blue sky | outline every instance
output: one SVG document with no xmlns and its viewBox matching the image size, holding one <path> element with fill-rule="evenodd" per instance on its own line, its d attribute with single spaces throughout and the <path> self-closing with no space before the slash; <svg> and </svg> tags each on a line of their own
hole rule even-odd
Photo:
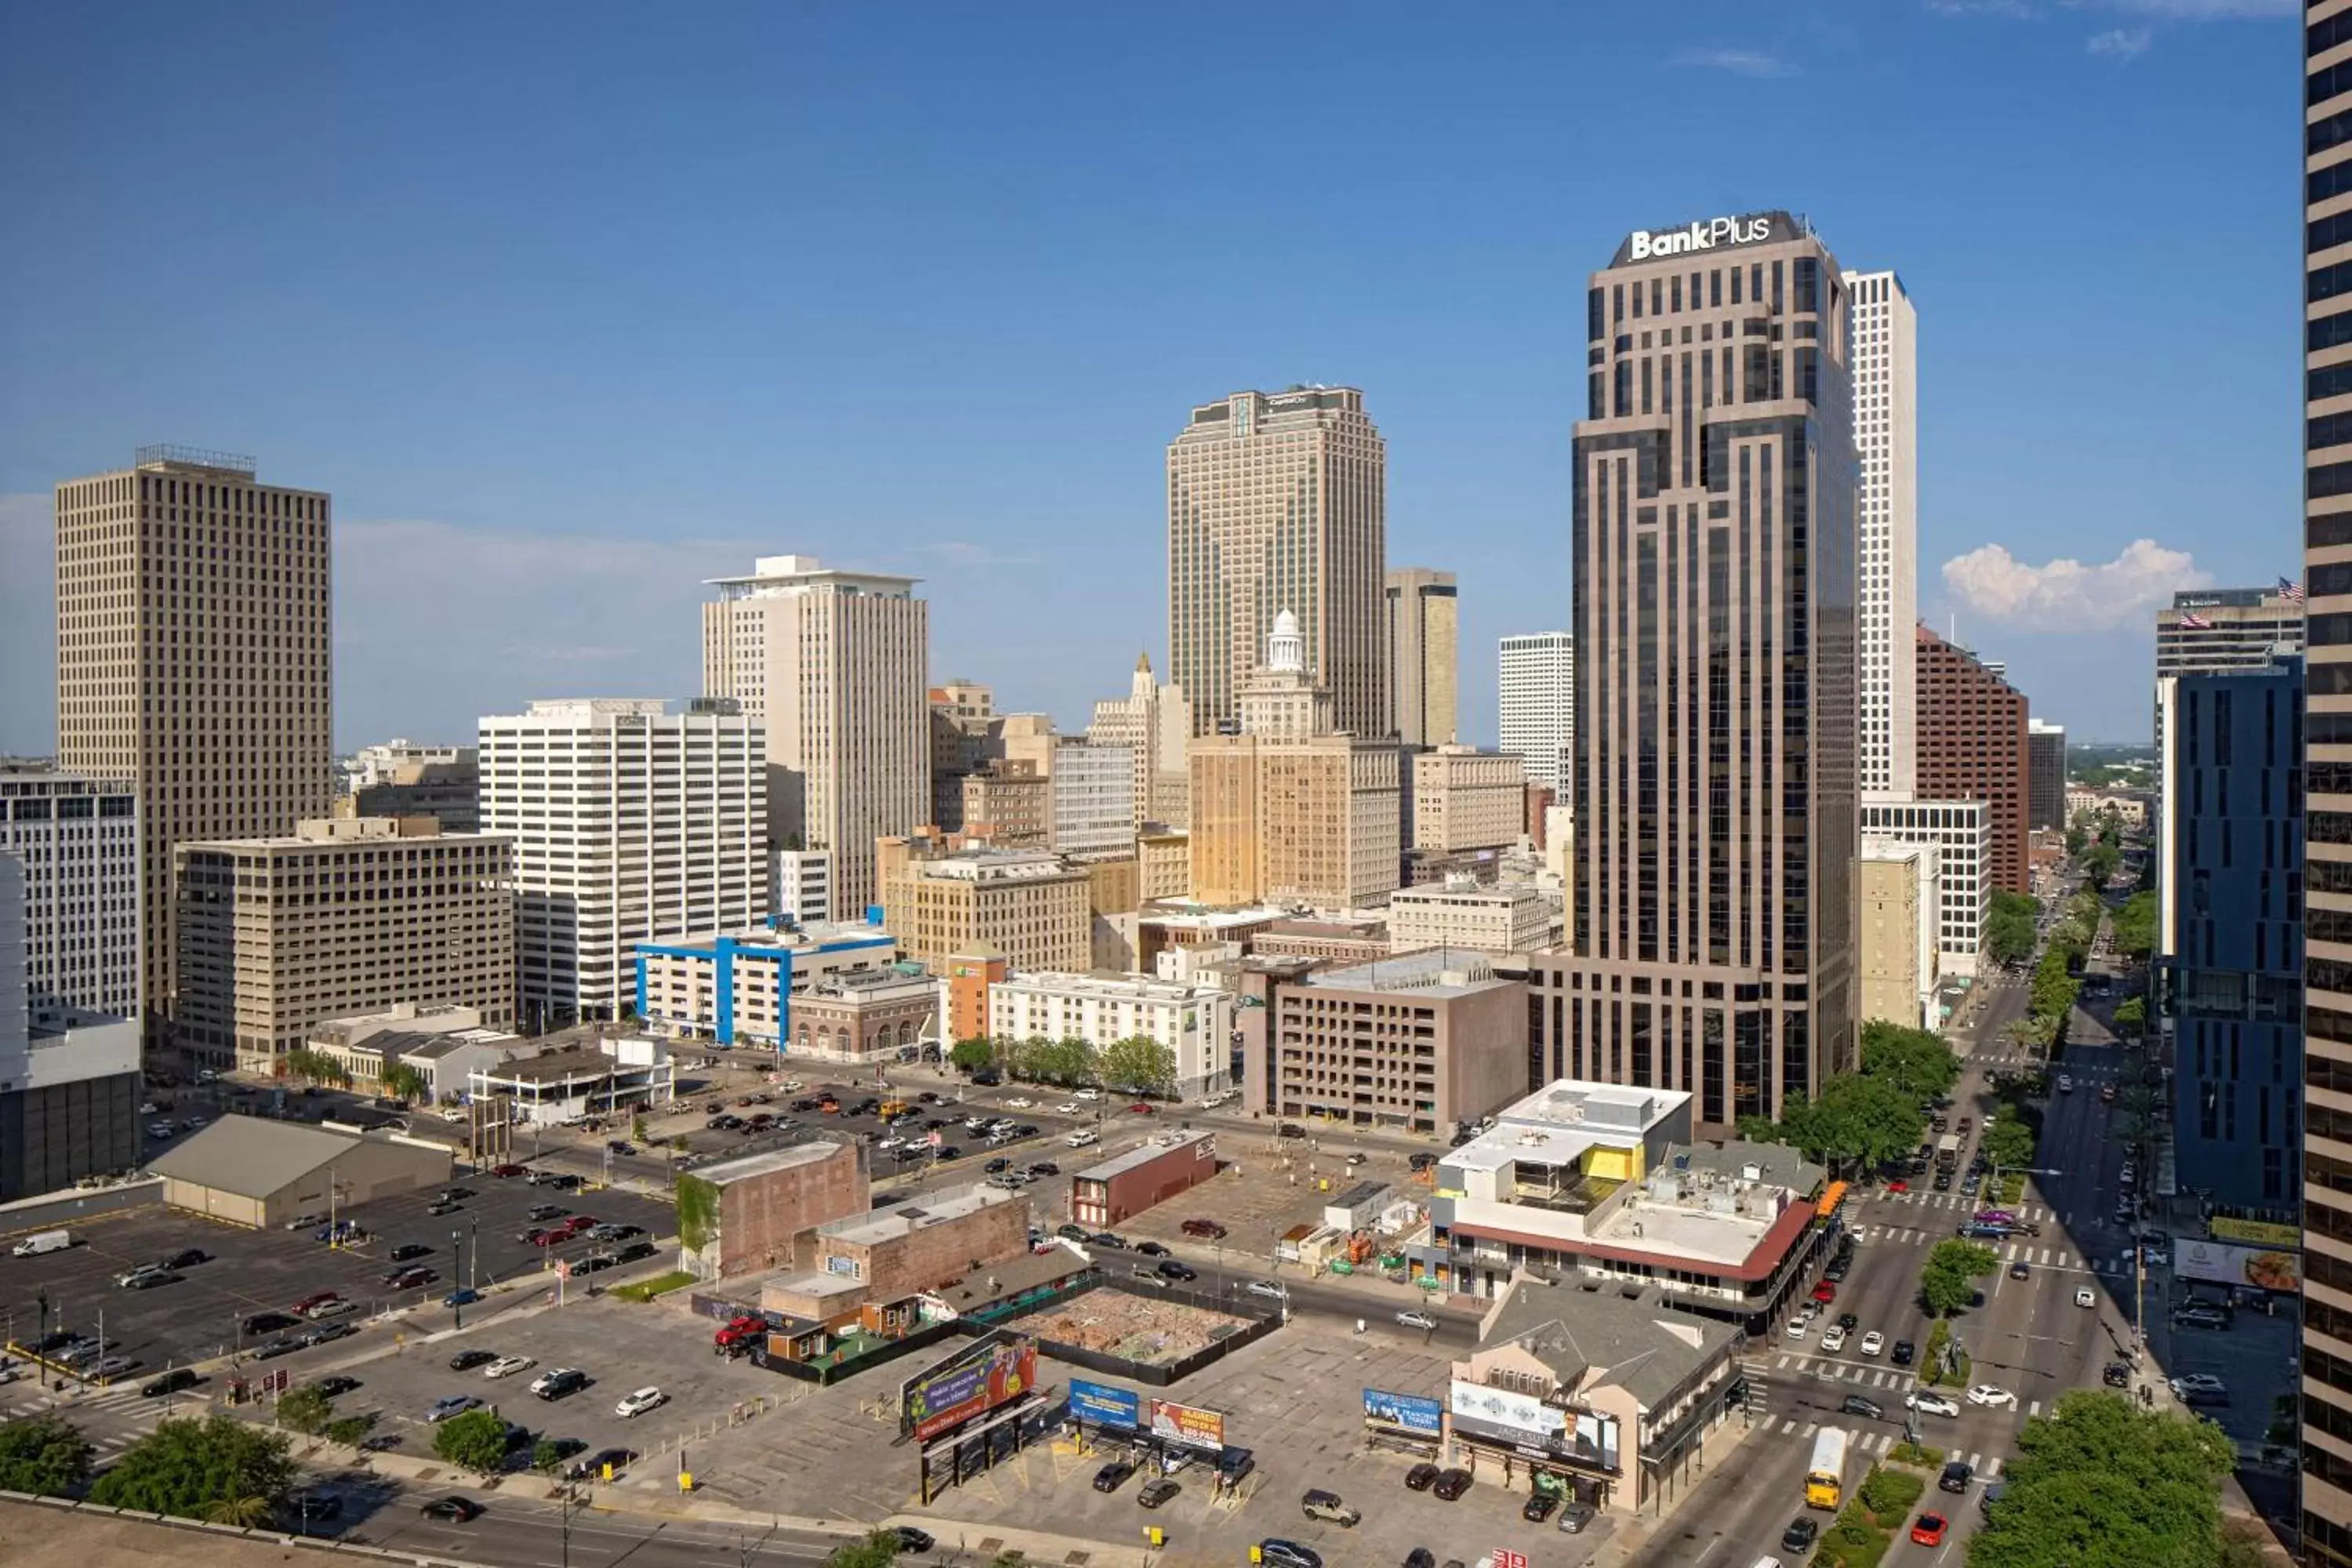
<svg viewBox="0 0 2352 1568">
<path fill-rule="evenodd" d="M 1813 0 L 1219 7 L 1045 3 L 367 7 L 255 4 L 57 5 L 9 0 L 0 26 L 0 751 L 53 744 L 49 487 L 164 440 L 257 453 L 265 478 L 335 492 L 338 739 L 454 738 L 536 696 L 690 693 L 697 681 L 699 581 L 788 551 L 924 576 L 933 606 L 933 671 L 992 681 L 1003 704 L 1076 721 L 1165 638 L 1163 449 L 1194 402 L 1307 380 L 1360 385 L 1390 446 L 1390 561 L 1454 569 L 1463 585 L 1465 738 L 1492 740 L 1496 637 L 1566 624 L 1568 444 L 1581 390 L 1581 287 L 1628 229 L 1770 206 L 1807 212 L 1847 267 L 1897 267 L 1920 309 L 1922 613 L 2010 666 L 2035 709 L 2089 739 L 2147 735 L 2150 605 L 2197 582 L 2262 583 L 2297 570 L 2297 70 L 2294 0 Z"/>
</svg>

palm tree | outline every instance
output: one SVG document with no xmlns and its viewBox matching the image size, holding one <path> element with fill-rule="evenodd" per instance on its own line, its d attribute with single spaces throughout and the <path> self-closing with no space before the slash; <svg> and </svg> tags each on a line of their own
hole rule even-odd
<svg viewBox="0 0 2352 1568">
<path fill-rule="evenodd" d="M 201 1517 L 207 1522 L 246 1529 L 258 1528 L 270 1522 L 274 1508 L 269 1498 L 249 1495 L 217 1500 L 203 1507 Z"/>
</svg>

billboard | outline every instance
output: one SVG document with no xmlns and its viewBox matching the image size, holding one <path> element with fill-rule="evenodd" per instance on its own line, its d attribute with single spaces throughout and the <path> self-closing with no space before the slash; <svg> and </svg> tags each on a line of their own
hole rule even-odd
<svg viewBox="0 0 2352 1568">
<path fill-rule="evenodd" d="M 1154 1398 L 1150 1403 L 1150 1431 L 1154 1437 L 1189 1447 L 1221 1451 L 1224 1443 L 1223 1416 L 1222 1413 Z"/>
<path fill-rule="evenodd" d="M 1140 1398 L 1136 1392 L 1073 1377 L 1068 1385 L 1069 1414 L 1079 1420 L 1132 1428 L 1142 1426 Z"/>
<path fill-rule="evenodd" d="M 901 1432 L 922 1441 L 1033 1390 L 1037 1377 L 1035 1341 L 1000 1331 L 974 1342 L 904 1382 L 901 1395 Z"/>
<path fill-rule="evenodd" d="M 2300 1289 L 2300 1258 L 2297 1251 L 2247 1247 L 2183 1238 L 2174 1243 L 2172 1266 L 2175 1275 L 2183 1279 L 2284 1292 Z"/>
<path fill-rule="evenodd" d="M 2228 1217 L 2216 1217 L 2208 1222 L 2213 1239 L 2264 1248 L 2301 1249 L 2302 1232 L 2296 1226 Z"/>
<path fill-rule="evenodd" d="M 1531 1395 L 1456 1379 L 1452 1382 L 1450 1405 L 1454 1416 L 1482 1423 L 1518 1441 L 1549 1447 L 1559 1441 L 1567 1426 L 1566 1414 Z"/>
<path fill-rule="evenodd" d="M 1436 1399 L 1393 1393 L 1367 1387 L 1362 1391 L 1364 1417 L 1419 1435 L 1433 1436 L 1442 1436 L 1444 1405 Z"/>
</svg>

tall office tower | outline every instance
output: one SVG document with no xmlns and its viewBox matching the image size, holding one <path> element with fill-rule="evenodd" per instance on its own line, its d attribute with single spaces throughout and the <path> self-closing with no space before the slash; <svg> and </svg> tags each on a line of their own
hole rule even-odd
<svg viewBox="0 0 2352 1568">
<path fill-rule="evenodd" d="M 2173 1025 L 2175 1160 L 2184 1185 L 2218 1209 L 2292 1225 L 2303 1187 L 2298 1172 L 2303 1097 L 2303 908 L 2292 882 L 2302 861 L 2303 792 L 2297 785 L 2303 731 L 2303 660 L 2288 653 L 2268 668 L 2175 677 L 2166 682 L 2168 746 L 2159 760 L 2167 802 L 2158 841 L 2160 901 L 2155 963 Z"/>
<path fill-rule="evenodd" d="M 2029 716 L 2028 741 L 2029 758 L 2028 821 L 2029 830 L 2063 830 L 2065 826 L 2064 798 L 2068 766 L 2065 728 Z"/>
<path fill-rule="evenodd" d="M 1854 458 L 1843 282 L 1828 247 L 1788 213 L 1768 212 L 1630 237 L 1588 289 L 1589 413 L 1574 432 L 1573 626 L 1577 652 L 1571 962 L 1566 967 L 1570 1076 L 1693 1092 L 1703 1121 L 1720 1127 L 1748 1114 L 1778 1115 L 1856 1061 L 1853 866 L 1856 852 Z"/>
<path fill-rule="evenodd" d="M 1385 447 L 1356 388 L 1296 387 L 1277 395 L 1248 391 L 1193 409 L 1188 426 L 1169 447 L 1171 679 L 1189 697 L 1195 736 L 1226 731 L 1238 713 L 1238 697 L 1281 610 L 1292 611 L 1304 641 L 1307 676 L 1331 693 L 1340 731 L 1372 738 L 1388 732 L 1381 631 L 1385 538 Z"/>
<path fill-rule="evenodd" d="M 100 782 L 45 766 L 0 766 L 0 850 L 16 855 L 26 872 L 26 939 L 19 954 L 26 962 L 31 1028 L 54 1028 L 76 1014 L 95 1014 L 137 1021 L 141 1018 L 140 842 L 136 791 L 130 784 Z"/>
<path fill-rule="evenodd" d="M 1181 826 L 1187 819 L 1187 748 L 1192 733 L 1191 704 L 1181 687 L 1156 685 L 1148 655 L 1139 653 L 1127 699 L 1097 700 L 1086 735 L 1088 742 L 1129 748 L 1133 759 L 1133 824 L 1139 831 L 1148 821 Z"/>
<path fill-rule="evenodd" d="M 1942 800 L 1984 800 L 1992 807 L 1993 838 L 1991 873 L 1994 889 L 2022 894 L 2030 890 L 2028 840 L 2029 750 L 2027 699 L 1972 652 L 1922 627 L 1915 627 L 1917 674 L 1916 788 L 1921 797 Z"/>
<path fill-rule="evenodd" d="M 1906 796 L 1915 793 L 1916 732 L 1913 725 L 1916 672 L 1910 637 L 1917 619 L 1916 527 L 1916 311 L 1897 274 L 1885 270 L 1847 273 L 1855 443 L 1860 467 L 1857 514 L 1858 672 L 1857 711 L 1859 787 L 1866 794 Z"/>
<path fill-rule="evenodd" d="M 536 701 L 525 715 L 483 717 L 478 731 L 483 830 L 513 838 L 518 931 L 520 1023 L 532 1033 L 586 1018 L 613 1017 L 634 994 L 635 944 L 644 940 L 748 927 L 766 916 L 771 872 L 766 740 L 770 726 L 729 699 L 704 698 L 674 715 L 661 700 L 593 699 Z"/>
<path fill-rule="evenodd" d="M 305 1046 L 315 1025 L 404 1004 L 452 1004 L 477 1012 L 483 1026 L 504 1029 L 514 1023 L 516 990 L 514 843 L 503 835 L 444 834 L 430 816 L 305 820 L 289 836 L 184 843 L 175 848 L 179 995 L 175 1028 L 182 1046 L 210 1065 L 272 1075 L 288 1054 Z"/>
<path fill-rule="evenodd" d="M 2305 642 L 2305 601 L 2301 590 L 2283 581 L 2274 588 L 2200 589 L 2175 593 L 2171 605 L 2154 614 L 2157 688 L 2154 705 L 2155 749 L 2160 758 L 2164 749 L 2164 717 L 2168 702 L 2165 683 L 2184 674 L 2269 668 L 2277 654 L 2303 652 Z"/>
<path fill-rule="evenodd" d="M 1552 789 L 1564 804 L 1574 774 L 1575 710 L 1575 640 L 1567 631 L 1507 636 L 1499 643 L 1499 750 L 1520 756 L 1530 781 Z"/>
<path fill-rule="evenodd" d="M 916 579 L 824 569 L 813 556 L 760 557 L 751 576 L 713 580 L 720 597 L 704 606 L 704 689 L 707 696 L 731 698 L 765 724 L 769 776 L 768 826 L 779 847 L 829 851 L 834 909 L 850 916 L 877 901 L 874 842 L 922 826 L 933 810 L 929 756 L 930 710 L 927 701 L 928 605 L 910 592 Z"/>
<path fill-rule="evenodd" d="M 1389 732 L 1411 746 L 1435 746 L 1458 741 L 1458 599 L 1455 575 L 1420 566 L 1390 570 L 1385 578 L 1382 626 L 1386 687 L 1390 703 Z"/>
<path fill-rule="evenodd" d="M 331 739 L 330 496 L 257 482 L 254 459 L 174 446 L 140 447 L 132 468 L 63 482 L 56 488 L 58 765 L 136 787 L 141 834 L 142 994 L 152 1040 L 171 1005 L 173 847 L 185 839 L 289 832 L 298 819 L 327 816 L 335 785 Z"/>
<path fill-rule="evenodd" d="M 2305 7 L 2306 86 L 2305 583 L 2314 633 L 2305 672 L 2306 910 L 2305 1058 L 2308 1101 L 2305 1129 L 2301 1420 L 2301 1545 L 2308 1564 L 2352 1566 L 2352 1114 L 2336 1086 L 2352 1076 L 2352 248 L 2346 245 L 2352 209 L 2352 3 L 2320 0 Z"/>
</svg>

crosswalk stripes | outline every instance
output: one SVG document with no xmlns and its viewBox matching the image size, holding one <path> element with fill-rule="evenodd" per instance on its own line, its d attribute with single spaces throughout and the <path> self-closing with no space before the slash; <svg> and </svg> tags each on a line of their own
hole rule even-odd
<svg viewBox="0 0 2352 1568">
<path fill-rule="evenodd" d="M 1968 1462 L 1976 1479 L 1989 1483 L 1999 1479 L 2005 1462 L 1998 1456 L 1989 1458 L 1980 1452 L 1954 1452 L 1948 1457 Z M 1869 1453 L 1885 1454 L 1895 1444 L 1900 1435 L 1880 1430 L 1856 1433 L 1855 1444 Z M 1778 1429 L 1780 1436 L 1809 1438 L 1818 1434 L 1821 1423 L 1789 1417 L 1782 1420 Z"/>
</svg>

